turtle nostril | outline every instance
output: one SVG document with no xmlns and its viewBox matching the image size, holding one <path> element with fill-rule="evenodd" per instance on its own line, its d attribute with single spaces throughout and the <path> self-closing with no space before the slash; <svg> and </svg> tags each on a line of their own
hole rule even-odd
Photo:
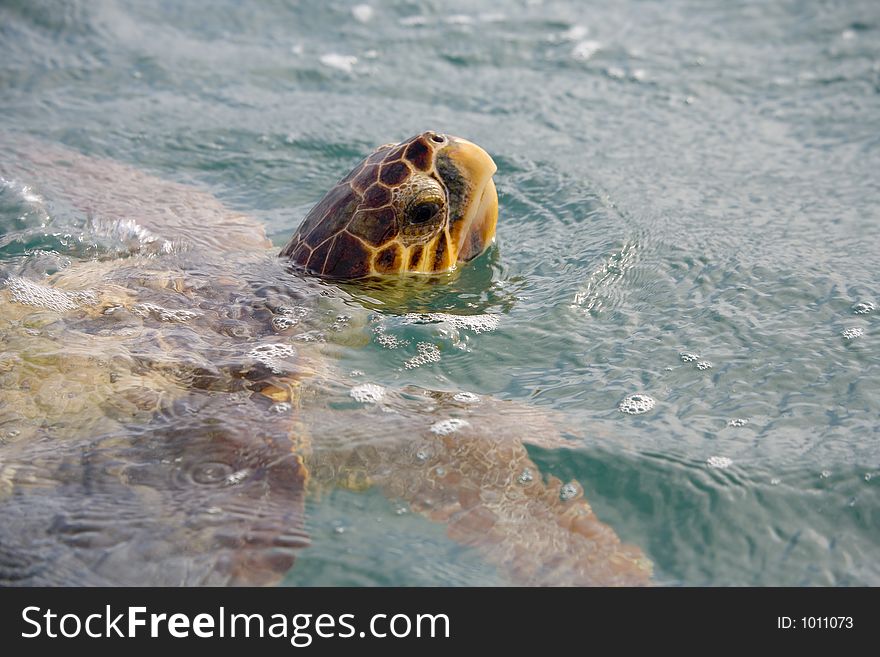
<svg viewBox="0 0 880 657">
<path fill-rule="evenodd" d="M 430 135 L 430 139 L 435 142 L 438 143 L 443 143 L 444 139 L 444 137 L 435 133 L 431 133 Z"/>
</svg>

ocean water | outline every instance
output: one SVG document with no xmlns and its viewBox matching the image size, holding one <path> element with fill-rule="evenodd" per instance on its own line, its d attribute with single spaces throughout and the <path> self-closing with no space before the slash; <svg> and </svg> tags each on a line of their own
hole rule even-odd
<svg viewBox="0 0 880 657">
<path fill-rule="evenodd" d="M 55 2 L 6 0 L 0 4 L 0 129 L 127 165 L 207 192 L 228 207 L 256 218 L 279 248 L 321 195 L 375 146 L 431 129 L 468 138 L 486 148 L 498 165 L 499 219 L 497 245 L 454 277 L 390 300 L 362 287 L 326 285 L 322 292 L 341 297 L 361 326 L 358 339 L 333 349 L 332 366 L 358 384 L 476 394 L 499 401 L 479 417 L 489 426 L 503 401 L 551 418 L 569 447 L 528 446 L 529 456 L 544 475 L 579 484 L 598 518 L 653 562 L 653 582 L 665 585 L 880 585 L 880 23 L 877 2 L 558 2 L 549 0 L 441 2 Z M 373 490 L 338 487 L 305 502 L 310 547 L 301 549 L 284 584 L 502 584 L 510 582 L 475 549 L 459 544 L 438 524 Z M 0 262 L 7 270 L 56 269 L 116 253 L 87 232 L 88 213 L 57 198 L 49 210 L 34 210 L 24 180 L 8 184 L 0 196 Z M 655 404 L 640 414 L 619 410 L 630 394 L 650 398 Z M 345 441 L 346 423 L 330 410 L 318 421 Z M 521 431 L 545 431 L 530 419 Z"/>
</svg>

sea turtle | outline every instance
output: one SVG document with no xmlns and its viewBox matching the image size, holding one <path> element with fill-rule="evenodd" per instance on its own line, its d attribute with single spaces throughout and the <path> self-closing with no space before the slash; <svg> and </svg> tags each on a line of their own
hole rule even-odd
<svg viewBox="0 0 880 657">
<path fill-rule="evenodd" d="M 271 584 L 279 581 L 309 541 L 305 526 L 305 494 L 334 485 L 353 490 L 375 487 L 429 519 L 446 524 L 449 537 L 471 547 L 511 582 L 526 584 L 648 584 L 651 566 L 639 549 L 622 544 L 613 530 L 596 518 L 577 485 L 542 476 L 523 443 L 546 441 L 553 428 L 539 411 L 483 397 L 479 406 L 461 395 L 406 387 L 396 390 L 361 387 L 360 403 L 350 398 L 359 381 L 338 371 L 331 356 L 334 343 L 353 341 L 364 332 L 339 317 L 356 305 L 343 289 L 319 279 L 446 271 L 481 254 L 494 237 L 497 208 L 493 160 L 474 143 L 429 131 L 400 144 L 381 146 L 316 204 L 279 257 L 256 220 L 226 209 L 212 196 L 108 160 L 84 156 L 66 148 L 6 135 L 1 139 L 0 179 L 34 215 L 57 209 L 86 218 L 83 244 L 103 241 L 105 248 L 69 263 L 56 253 L 33 251 L 5 260 L 0 302 L 0 584 Z"/>
</svg>

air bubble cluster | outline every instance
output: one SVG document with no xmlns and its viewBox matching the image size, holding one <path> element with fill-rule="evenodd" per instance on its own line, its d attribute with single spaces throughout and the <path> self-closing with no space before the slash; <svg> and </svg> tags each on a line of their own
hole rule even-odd
<svg viewBox="0 0 880 657">
<path fill-rule="evenodd" d="M 453 399 L 458 402 L 466 404 L 478 404 L 480 401 L 480 397 L 476 394 L 469 392 L 464 391 L 456 393 L 453 397 Z"/>
<path fill-rule="evenodd" d="M 858 327 L 851 327 L 844 330 L 841 334 L 845 339 L 850 340 L 857 338 L 862 336 L 864 332 L 862 328 Z"/>
<path fill-rule="evenodd" d="M 380 325 L 373 328 L 373 332 L 377 343 L 383 347 L 390 349 L 395 349 L 406 343 L 395 336 L 387 333 L 384 327 Z"/>
<path fill-rule="evenodd" d="M 534 476 L 530 468 L 524 468 L 518 477 L 517 480 L 519 483 L 524 485 L 529 483 L 533 481 Z"/>
<path fill-rule="evenodd" d="M 274 374 L 282 374 L 284 370 L 282 366 L 282 361 L 296 357 L 296 351 L 293 346 L 285 344 L 272 343 L 256 346 L 248 354 L 248 356 L 264 365 Z"/>
<path fill-rule="evenodd" d="M 655 404 L 655 400 L 649 396 L 641 393 L 626 396 L 619 404 L 618 409 L 624 413 L 633 415 L 642 414 L 647 412 L 654 408 Z"/>
<path fill-rule="evenodd" d="M 181 323 L 186 322 L 199 316 L 199 313 L 192 311 L 169 309 L 150 303 L 143 303 L 132 306 L 132 313 L 145 318 L 151 318 L 164 322 L 177 322 Z"/>
<path fill-rule="evenodd" d="M 466 329 L 478 333 L 488 332 L 496 329 L 500 322 L 500 316 L 492 314 L 470 315 L 456 315 L 445 313 L 409 313 L 403 317 L 403 323 L 408 324 L 417 324 L 439 322 L 444 322 L 458 329 Z"/>
<path fill-rule="evenodd" d="M 719 456 L 712 456 L 707 459 L 707 463 L 708 467 L 716 469 L 725 469 L 730 467 L 733 463 L 731 459 L 727 457 Z"/>
<path fill-rule="evenodd" d="M 685 352 L 681 352 L 680 357 L 681 361 L 687 363 L 698 361 L 701 357 L 699 355 Z"/>
<path fill-rule="evenodd" d="M 230 486 L 236 485 L 240 483 L 245 479 L 248 474 L 248 470 L 244 469 L 245 470 L 240 470 L 230 474 L 225 478 L 224 483 L 225 485 Z"/>
<path fill-rule="evenodd" d="M 385 388 L 379 385 L 370 383 L 365 383 L 353 387 L 350 391 L 350 396 L 358 402 L 363 403 L 379 403 L 384 397 L 386 392 Z"/>
<path fill-rule="evenodd" d="M 309 312 L 307 308 L 300 306 L 295 306 L 291 307 L 285 306 L 281 306 L 274 310 L 276 314 L 273 318 L 272 323 L 273 327 L 276 331 L 281 332 L 287 329 L 297 326 L 300 322 Z"/>
<path fill-rule="evenodd" d="M 696 364 L 697 369 L 703 371 L 710 369 L 713 367 L 712 363 L 708 361 L 701 361 Z"/>
<path fill-rule="evenodd" d="M 733 427 L 742 427 L 748 424 L 748 419 L 740 418 L 735 418 L 737 419 L 732 419 L 728 422 L 728 426 Z"/>
<path fill-rule="evenodd" d="M 429 363 L 439 362 L 440 358 L 440 352 L 437 346 L 433 344 L 424 342 L 417 343 L 418 354 L 404 363 L 405 369 L 413 369 Z"/>
<path fill-rule="evenodd" d="M 97 295 L 92 291 L 82 291 L 70 292 L 41 285 L 20 277 L 10 277 L 5 283 L 11 294 L 12 301 L 21 304 L 45 308 L 59 312 L 73 310 L 84 305 L 97 305 Z"/>
<path fill-rule="evenodd" d="M 430 430 L 437 435 L 446 435 L 455 432 L 464 427 L 469 426 L 469 423 L 465 420 L 457 418 L 451 418 L 437 422 L 430 427 Z"/>
<path fill-rule="evenodd" d="M 573 482 L 569 482 L 562 486 L 560 490 L 559 496 L 562 501 L 568 501 L 573 499 L 578 496 L 580 490 L 578 485 Z"/>
<path fill-rule="evenodd" d="M 872 313 L 875 309 L 875 305 L 871 302 L 862 302 L 855 305 L 853 309 L 854 314 L 862 315 Z"/>
</svg>

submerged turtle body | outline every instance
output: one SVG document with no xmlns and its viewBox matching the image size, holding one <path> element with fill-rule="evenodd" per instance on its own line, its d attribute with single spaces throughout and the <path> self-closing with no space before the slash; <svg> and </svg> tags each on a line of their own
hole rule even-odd
<svg viewBox="0 0 880 657">
<path fill-rule="evenodd" d="M 281 256 L 294 262 L 294 272 L 279 262 L 257 222 L 223 207 L 209 195 L 143 174 L 125 166 L 42 144 L 11 147 L 12 159 L 0 163 L 0 178 L 30 185 L 46 198 L 69 204 L 108 230 L 129 229 L 118 222 L 137 218 L 138 228 L 162 239 L 144 240 L 126 257 L 76 263 L 50 275 L 7 270 L 0 301 L 0 584 L 267 584 L 276 582 L 293 566 L 297 553 L 310 543 L 305 529 L 307 493 L 323 487 L 377 488 L 426 517 L 446 525 L 451 538 L 476 550 L 513 582 L 527 584 L 646 584 L 651 567 L 638 549 L 622 545 L 615 533 L 597 519 L 577 488 L 543 478 L 522 444 L 553 433 L 545 418 L 533 410 L 484 399 L 478 412 L 447 394 L 418 390 L 388 391 L 382 406 L 345 404 L 353 381 L 335 370 L 325 351 L 336 341 L 358 339 L 359 329 L 337 321 L 346 296 L 296 272 L 302 269 L 346 279 L 380 271 L 381 253 L 396 248 L 400 271 L 428 271 L 442 251 L 445 269 L 474 256 L 490 243 L 497 211 L 490 159 L 476 145 L 429 132 L 398 145 L 382 147 L 340 183 L 311 212 Z M 408 168 L 411 187 L 383 208 L 369 190 L 391 182 L 398 163 Z M 426 221 L 410 221 L 406 212 L 428 202 L 440 206 Z M 377 218 L 368 228 L 363 221 L 368 212 Z"/>
</svg>

